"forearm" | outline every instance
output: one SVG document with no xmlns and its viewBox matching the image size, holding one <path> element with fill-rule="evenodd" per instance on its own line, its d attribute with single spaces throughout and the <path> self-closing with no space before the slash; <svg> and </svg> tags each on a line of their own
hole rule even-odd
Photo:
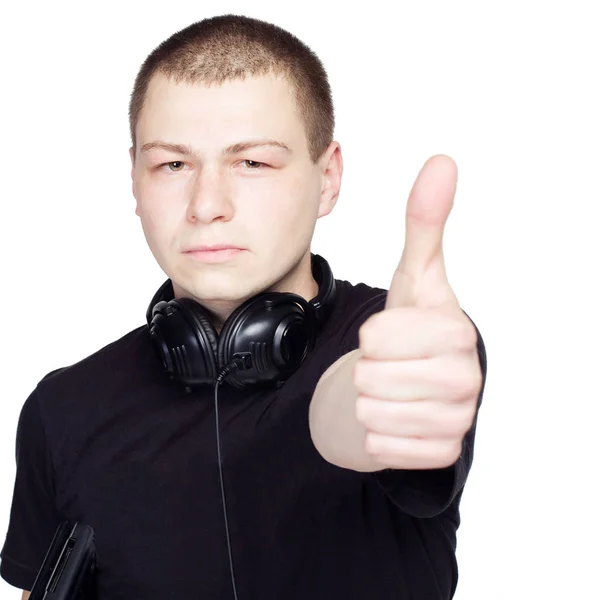
<svg viewBox="0 0 600 600">
<path fill-rule="evenodd" d="M 323 374 L 314 392 L 309 411 L 309 422 L 312 439 L 316 448 L 325 460 L 337 466 L 363 472 L 381 471 L 384 467 L 374 461 L 364 448 L 365 427 L 356 420 L 355 407 L 358 394 L 353 382 L 353 374 L 354 366 L 360 357 L 360 351 L 356 350 L 343 356 Z"/>
</svg>

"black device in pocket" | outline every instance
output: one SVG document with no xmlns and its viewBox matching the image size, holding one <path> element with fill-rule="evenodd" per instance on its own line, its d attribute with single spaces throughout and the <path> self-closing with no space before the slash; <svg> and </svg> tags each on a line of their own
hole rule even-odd
<svg viewBox="0 0 600 600">
<path fill-rule="evenodd" d="M 91 600 L 96 597 L 94 581 L 95 561 L 94 530 L 90 527 L 78 522 L 74 523 L 66 521 L 59 525 L 31 590 L 30 600 Z"/>
</svg>

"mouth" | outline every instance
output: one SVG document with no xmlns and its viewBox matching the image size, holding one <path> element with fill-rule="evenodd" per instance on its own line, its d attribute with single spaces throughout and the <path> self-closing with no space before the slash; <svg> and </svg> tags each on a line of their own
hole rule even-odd
<svg viewBox="0 0 600 600">
<path fill-rule="evenodd" d="M 185 251 L 186 253 L 197 252 L 210 252 L 226 250 L 241 250 L 241 248 L 231 244 L 217 244 L 215 245 L 201 245 L 195 246 Z"/>
<path fill-rule="evenodd" d="M 185 251 L 184 254 L 194 260 L 205 263 L 221 263 L 232 259 L 243 252 L 244 250 L 236 246 L 228 244 L 218 244 L 216 245 L 204 245 L 196 246 Z"/>
</svg>

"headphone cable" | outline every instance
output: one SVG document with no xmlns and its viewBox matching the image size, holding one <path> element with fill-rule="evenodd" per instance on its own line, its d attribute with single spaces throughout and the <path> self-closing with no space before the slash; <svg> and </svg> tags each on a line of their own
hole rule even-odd
<svg viewBox="0 0 600 600">
<path fill-rule="evenodd" d="M 218 388 L 232 371 L 245 367 L 243 361 L 235 358 L 232 362 L 221 369 L 216 379 L 214 391 L 215 391 L 214 399 L 215 405 L 215 422 L 218 460 L 219 468 L 219 474 L 221 490 L 223 509 L 229 560 L 230 570 L 234 599 L 238 600 L 234 571 L 231 545 L 228 521 L 222 462 L 219 426 L 218 405 Z"/>
</svg>

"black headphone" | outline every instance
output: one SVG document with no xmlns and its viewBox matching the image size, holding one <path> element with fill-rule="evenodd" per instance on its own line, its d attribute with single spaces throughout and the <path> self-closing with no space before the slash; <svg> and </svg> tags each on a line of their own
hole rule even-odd
<svg viewBox="0 0 600 600">
<path fill-rule="evenodd" d="M 308 302 L 300 296 L 292 293 L 274 292 L 261 293 L 243 303 L 228 317 L 219 335 L 210 320 L 209 313 L 197 302 L 188 298 L 174 299 L 173 283 L 169 278 L 157 291 L 148 308 L 146 315 L 149 331 L 163 365 L 169 376 L 188 387 L 204 384 L 211 384 L 227 375 L 229 383 L 238 388 L 258 384 L 281 384 L 299 367 L 315 344 L 317 332 L 323 325 L 331 312 L 335 298 L 335 281 L 327 261 L 318 255 L 311 254 L 312 273 L 319 286 L 318 295 Z"/>
</svg>

